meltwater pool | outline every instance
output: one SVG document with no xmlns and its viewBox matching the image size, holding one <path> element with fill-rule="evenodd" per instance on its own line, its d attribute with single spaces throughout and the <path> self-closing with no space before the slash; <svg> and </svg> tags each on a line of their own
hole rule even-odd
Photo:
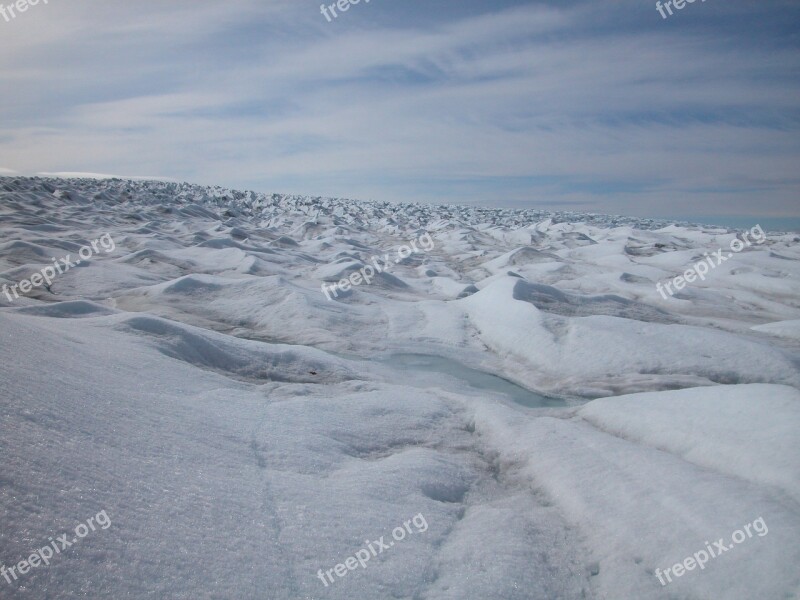
<svg viewBox="0 0 800 600">
<path fill-rule="evenodd" d="M 435 355 L 413 354 L 395 354 L 381 359 L 380 362 L 396 369 L 412 372 L 439 373 L 458 379 L 474 389 L 505 395 L 517 403 L 527 407 L 561 407 L 566 406 L 566 402 L 561 399 L 545 396 L 529 390 L 501 377 L 471 368 L 454 360 Z"/>
</svg>

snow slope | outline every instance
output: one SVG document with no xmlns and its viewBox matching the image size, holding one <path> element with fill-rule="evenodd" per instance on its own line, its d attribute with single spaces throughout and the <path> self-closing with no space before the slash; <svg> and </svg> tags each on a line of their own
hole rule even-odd
<svg viewBox="0 0 800 600">
<path fill-rule="evenodd" d="M 800 442 L 800 344 L 800 244 L 796 235 L 771 233 L 764 244 L 748 248 L 667 301 L 654 286 L 681 273 L 706 253 L 728 245 L 736 232 L 700 226 L 605 216 L 448 206 L 400 205 L 254 193 L 161 182 L 0 178 L 0 286 L 14 284 L 107 233 L 116 243 L 18 300 L 0 295 L 0 565 L 7 568 L 104 509 L 112 527 L 92 532 L 50 561 L 8 583 L 0 576 L 0 598 L 338 598 L 479 599 L 630 598 L 800 598 Z M 488 378 L 476 388 L 481 371 L 564 401 L 565 407 L 530 408 L 517 404 Z M 663 586 L 655 576 L 722 537 L 732 549 Z M 388 271 L 329 300 L 321 288 L 387 257 Z M 319 577 L 382 536 L 394 545 L 332 582 Z M 442 373 L 412 372 L 393 356 L 435 356 Z M 761 517 L 769 532 L 731 545 L 731 535 Z M 434 248 L 400 257 L 396 250 L 429 232 Z M 419 514 L 428 525 L 394 541 L 391 532 Z"/>
</svg>

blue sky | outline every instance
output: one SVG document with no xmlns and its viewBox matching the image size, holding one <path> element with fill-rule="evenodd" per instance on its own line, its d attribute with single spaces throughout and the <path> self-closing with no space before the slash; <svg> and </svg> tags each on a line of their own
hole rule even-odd
<svg viewBox="0 0 800 600">
<path fill-rule="evenodd" d="M 672 217 L 800 218 L 800 2 L 698 0 L 664 20 L 651 1 L 539 2 L 464 0 L 364 0 L 329 23 L 321 13 L 319 0 L 124 0 L 49 0 L 0 25 L 0 173 L 83 172 L 166 178 L 255 190 L 381 200 L 494 205 Z"/>
</svg>

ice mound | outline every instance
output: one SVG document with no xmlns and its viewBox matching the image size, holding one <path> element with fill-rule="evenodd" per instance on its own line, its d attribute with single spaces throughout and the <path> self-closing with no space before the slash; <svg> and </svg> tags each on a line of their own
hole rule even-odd
<svg viewBox="0 0 800 600">
<path fill-rule="evenodd" d="M 320 351 L 303 347 L 280 346 L 233 338 L 154 317 L 135 316 L 126 318 L 117 325 L 118 330 L 135 332 L 144 335 L 154 343 L 156 348 L 165 355 L 201 368 L 251 380 L 305 382 L 335 382 L 358 378 L 343 360 L 333 358 Z"/>
</svg>

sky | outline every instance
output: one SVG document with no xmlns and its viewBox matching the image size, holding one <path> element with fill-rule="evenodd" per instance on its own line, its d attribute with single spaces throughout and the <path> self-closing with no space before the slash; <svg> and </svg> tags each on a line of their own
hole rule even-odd
<svg viewBox="0 0 800 600">
<path fill-rule="evenodd" d="M 364 0 L 328 20 L 315 0 L 43 0 L 0 24 L 0 174 L 89 173 L 170 179 L 260 191 L 392 201 L 471 204 L 675 218 L 800 220 L 800 1 L 697 0 L 664 19 L 651 0 L 528 2 L 509 0 Z"/>
</svg>

